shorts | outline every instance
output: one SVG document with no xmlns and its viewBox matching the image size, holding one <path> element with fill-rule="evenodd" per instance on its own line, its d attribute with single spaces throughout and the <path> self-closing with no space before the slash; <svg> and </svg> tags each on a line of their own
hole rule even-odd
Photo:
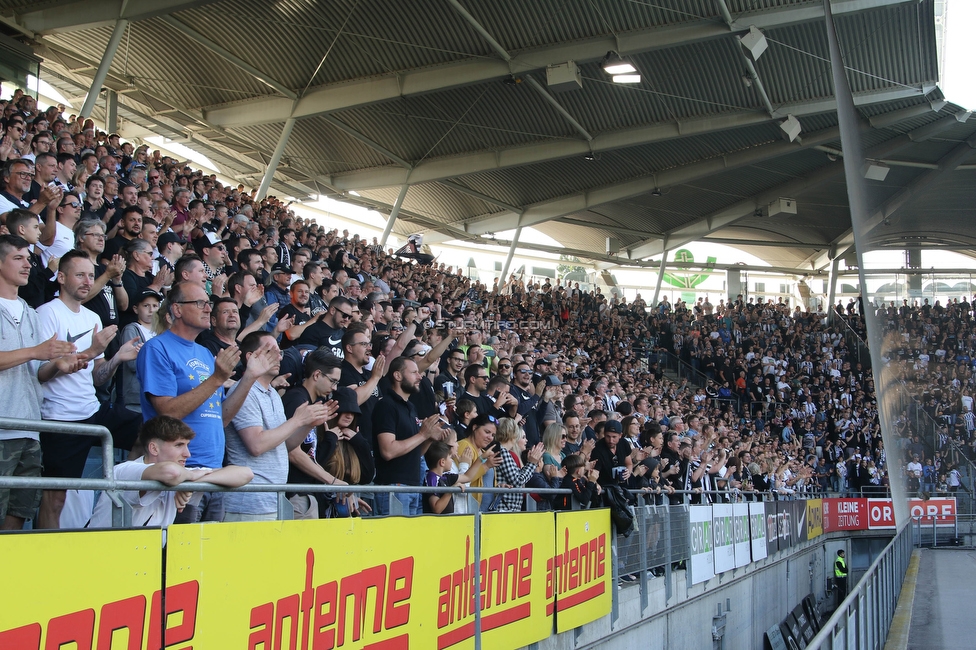
<svg viewBox="0 0 976 650">
<path fill-rule="evenodd" d="M 19 438 L 8 440 L 0 440 L 0 476 L 26 476 L 40 477 L 42 464 L 41 448 L 38 441 L 30 438 Z M 0 523 L 7 514 L 24 519 L 32 519 L 39 505 L 41 494 L 40 489 L 0 489 Z"/>
<path fill-rule="evenodd" d="M 294 520 L 314 520 L 319 518 L 319 514 L 318 503 L 313 496 L 301 494 L 294 494 L 288 500 L 291 504 L 294 510 Z"/>
<path fill-rule="evenodd" d="M 101 445 L 101 439 L 96 437 L 58 433 L 43 433 L 39 434 L 43 453 L 43 477 L 82 478 L 89 451 L 92 447 Z M 69 424 L 87 424 L 104 426 L 112 433 L 114 447 L 125 450 L 131 450 L 136 441 L 139 428 L 142 422 L 142 415 L 125 409 L 120 406 L 113 409 L 104 404 L 95 414 L 84 420 Z"/>
</svg>

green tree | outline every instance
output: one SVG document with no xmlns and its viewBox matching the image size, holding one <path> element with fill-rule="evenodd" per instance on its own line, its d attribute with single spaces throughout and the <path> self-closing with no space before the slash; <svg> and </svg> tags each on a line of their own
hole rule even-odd
<svg viewBox="0 0 976 650">
<path fill-rule="evenodd" d="M 587 273 L 587 269 L 580 264 L 582 264 L 577 257 L 569 255 L 560 255 L 559 259 L 560 261 L 557 267 L 557 273 L 560 278 L 564 277 L 570 273 L 577 272 L 585 274 Z"/>
</svg>

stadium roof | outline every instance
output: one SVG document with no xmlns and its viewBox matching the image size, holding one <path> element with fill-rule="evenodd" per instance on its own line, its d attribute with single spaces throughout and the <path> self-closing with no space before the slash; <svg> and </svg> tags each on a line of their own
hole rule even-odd
<svg viewBox="0 0 976 650">
<path fill-rule="evenodd" d="M 388 212 L 403 195 L 396 233 L 426 232 L 427 243 L 457 239 L 488 243 L 487 235 L 532 226 L 562 243 L 565 250 L 524 243 L 523 248 L 571 254 L 606 266 L 641 263 L 697 239 L 729 244 L 780 267 L 821 270 L 852 244 L 822 0 L 275 0 L 131 0 L 0 0 L 0 14 L 8 34 L 28 42 L 43 59 L 41 78 L 81 103 L 119 18 L 128 20 L 104 85 L 118 93 L 122 135 L 135 139 L 154 133 L 190 144 L 239 180 L 257 185 L 287 123 L 291 128 L 272 187 L 278 195 L 337 197 Z M 873 237 L 879 245 L 973 247 L 975 121 L 939 91 L 934 0 L 832 0 L 832 7 L 856 103 L 861 114 L 866 156 L 889 170 L 884 181 L 868 181 L 871 201 L 879 210 Z M 641 76 L 639 85 L 614 84 L 600 66 L 610 50 L 630 60 Z M 559 92 L 547 87 L 547 65 L 577 64 L 582 87 Z M 739 41 L 755 25 L 768 47 L 755 61 Z M 780 124 L 792 116 L 800 122 L 801 134 L 791 143 Z M 796 215 L 777 207 L 780 197 L 794 200 Z M 606 237 L 619 241 L 619 254 L 607 255 Z"/>
</svg>

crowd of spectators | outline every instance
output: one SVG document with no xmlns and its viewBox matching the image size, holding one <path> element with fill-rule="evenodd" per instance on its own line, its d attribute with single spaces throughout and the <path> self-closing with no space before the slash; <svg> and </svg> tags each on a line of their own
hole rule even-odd
<svg viewBox="0 0 976 650">
<path fill-rule="evenodd" d="M 116 476 L 152 478 L 175 485 L 186 480 L 294 484 L 572 488 L 572 495 L 530 496 L 541 508 L 589 507 L 613 484 L 644 492 L 657 503 L 726 501 L 803 492 L 855 493 L 886 489 L 888 462 L 933 464 L 932 481 L 952 483 L 952 458 L 919 442 L 890 459 L 881 437 L 872 375 L 849 355 L 843 323 L 787 304 L 746 299 L 649 304 L 564 283 L 512 277 L 490 286 L 464 276 L 461 270 L 301 218 L 278 199 L 221 183 L 187 164 L 96 130 L 90 121 L 63 116 L 56 106 L 41 113 L 28 95 L 19 95 L 3 107 L 0 275 L 0 394 L 6 416 L 105 425 L 129 459 L 115 468 Z M 958 436 L 961 454 L 973 448 L 972 390 L 975 332 L 969 304 L 885 310 L 887 329 L 902 338 L 897 359 L 932 415 L 947 424 L 946 446 Z M 275 520 L 282 512 L 274 492 L 126 494 L 142 522 Z M 61 434 L 0 431 L 0 475 L 81 477 L 94 440 Z M 0 490 L 0 518 L 5 528 L 57 528 L 66 521 L 65 491 Z M 401 491 L 394 494 L 403 513 L 523 510 L 526 496 L 514 491 L 466 499 Z M 300 491 L 286 495 L 294 518 L 391 513 L 389 493 L 371 500 Z M 669 379 L 657 359 L 666 350 L 708 378 L 704 386 Z M 106 506 L 88 504 L 69 521 L 104 524 Z"/>
</svg>

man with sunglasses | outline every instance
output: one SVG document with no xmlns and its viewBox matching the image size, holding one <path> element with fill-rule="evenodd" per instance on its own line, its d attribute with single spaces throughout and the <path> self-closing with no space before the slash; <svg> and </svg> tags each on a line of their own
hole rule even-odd
<svg viewBox="0 0 976 650">
<path fill-rule="evenodd" d="M 75 241 L 74 228 L 80 219 L 82 211 L 82 203 L 76 192 L 65 193 L 56 210 L 56 220 L 53 238 L 47 241 L 42 238 L 37 247 L 41 252 L 41 261 L 45 266 L 52 259 L 61 257 L 75 247 Z"/>
<path fill-rule="evenodd" d="M 315 348 L 325 347 L 337 357 L 344 358 L 344 350 L 342 344 L 342 339 L 346 328 L 352 323 L 353 303 L 347 298 L 341 296 L 332 300 L 328 310 L 322 312 L 313 320 L 312 324 L 307 326 L 295 342 L 296 345 Z"/>
<path fill-rule="evenodd" d="M 229 262 L 226 243 L 216 234 L 211 232 L 206 232 L 203 236 L 195 240 L 194 244 L 202 260 L 208 284 L 208 292 L 212 294 L 223 295 L 226 289 L 227 279 L 224 269 Z"/>
<path fill-rule="evenodd" d="M 32 206 L 24 197 L 30 191 L 33 174 L 30 163 L 19 160 L 10 160 L 5 165 L 3 174 L 5 187 L 0 193 L 0 213 L 4 213 L 14 209 L 28 209 Z"/>
<path fill-rule="evenodd" d="M 142 390 L 141 401 L 143 419 L 148 420 L 160 414 L 182 420 L 197 434 L 189 444 L 190 456 L 185 463 L 187 467 L 223 467 L 225 448 L 225 428 L 238 413 L 255 380 L 269 371 L 270 364 L 278 362 L 278 356 L 264 355 L 252 356 L 242 378 L 225 397 L 224 384 L 232 375 L 242 355 L 236 344 L 229 345 L 215 356 L 206 348 L 194 341 L 200 334 L 211 327 L 212 302 L 203 287 L 195 282 L 176 282 L 169 293 L 171 325 L 167 331 L 147 341 L 137 357 L 137 373 Z M 182 513 L 177 516 L 177 523 L 193 523 L 201 521 L 222 521 L 224 516 L 222 493 L 195 493 Z"/>
<path fill-rule="evenodd" d="M 26 132 L 26 123 L 21 115 L 13 115 L 7 122 L 3 137 L 0 140 L 0 160 L 5 161 L 20 158 L 21 152 L 25 149 L 23 136 Z"/>
</svg>

